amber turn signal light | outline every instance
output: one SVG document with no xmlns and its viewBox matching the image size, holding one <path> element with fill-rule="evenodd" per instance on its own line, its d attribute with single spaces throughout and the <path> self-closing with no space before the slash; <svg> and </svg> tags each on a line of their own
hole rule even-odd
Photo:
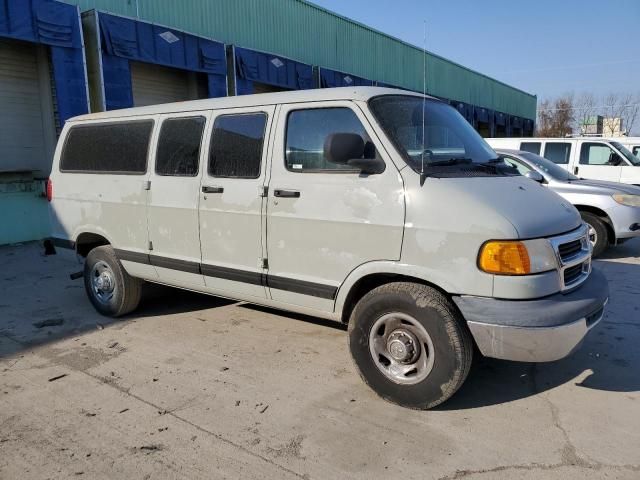
<svg viewBox="0 0 640 480">
<path fill-rule="evenodd" d="M 531 263 L 527 249 L 523 242 L 517 241 L 489 241 L 481 249 L 478 262 L 480 269 L 488 273 L 507 275 L 525 275 L 531 273 Z"/>
</svg>

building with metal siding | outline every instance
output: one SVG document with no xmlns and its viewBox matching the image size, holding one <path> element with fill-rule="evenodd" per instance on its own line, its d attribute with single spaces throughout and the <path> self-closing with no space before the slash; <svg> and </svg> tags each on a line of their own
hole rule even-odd
<svg viewBox="0 0 640 480">
<path fill-rule="evenodd" d="M 80 15 L 77 7 L 49 0 L 0 0 L 0 244 L 41 238 L 49 233 L 49 220 L 47 204 L 43 197 L 44 181 L 48 176 L 60 126 L 70 117 L 88 112 L 88 92 Z"/>
<path fill-rule="evenodd" d="M 302 0 L 193 0 L 177 2 L 173 0 L 63 0 L 78 5 L 83 10 L 98 9 L 162 24 L 244 48 L 273 53 L 307 64 L 345 73 L 371 80 L 412 90 L 421 91 L 423 87 L 423 53 L 421 49 L 354 21 Z M 427 92 L 438 97 L 527 119 L 534 120 L 536 112 L 536 97 L 429 52 L 427 56 Z"/>
<path fill-rule="evenodd" d="M 0 229 L 0 244 L 42 238 L 49 232 L 41 178 L 46 177 L 57 136 L 65 119 L 87 110 L 89 94 L 93 111 L 180 100 L 281 90 L 356 85 L 384 85 L 422 92 L 424 52 L 419 48 L 302 0 L 5 0 L 0 0 L 0 110 L 10 128 L 0 129 L 0 154 L 14 148 L 25 137 L 22 153 L 35 146 L 42 150 L 23 161 L 19 155 L 0 155 L 0 210 L 8 212 Z M 429 52 L 426 57 L 426 92 L 449 102 L 484 136 L 532 135 L 536 113 L 536 97 Z M 31 131 L 43 124 L 43 131 Z M 16 82 L 20 75 L 30 78 Z M 15 102 L 20 94 L 25 101 Z M 25 127 L 19 128 L 21 118 Z"/>
</svg>

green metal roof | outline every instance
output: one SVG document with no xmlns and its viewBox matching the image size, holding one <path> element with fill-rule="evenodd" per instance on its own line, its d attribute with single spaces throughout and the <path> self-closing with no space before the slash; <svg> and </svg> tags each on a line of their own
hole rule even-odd
<svg viewBox="0 0 640 480">
<path fill-rule="evenodd" d="M 239 46 L 278 54 L 306 63 L 349 73 L 370 79 L 419 91 L 423 89 L 423 51 L 419 48 L 364 25 L 303 0 L 62 0 L 68 3 L 79 5 L 82 10 L 97 9 L 161 24 Z M 535 96 L 479 73 L 432 53 L 427 52 L 427 93 L 480 106 L 535 120 L 537 100 Z"/>
</svg>

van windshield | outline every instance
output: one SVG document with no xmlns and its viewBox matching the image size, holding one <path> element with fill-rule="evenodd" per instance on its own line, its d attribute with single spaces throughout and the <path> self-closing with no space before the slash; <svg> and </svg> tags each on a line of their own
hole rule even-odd
<svg viewBox="0 0 640 480">
<path fill-rule="evenodd" d="M 421 172 L 423 163 L 425 175 L 434 176 L 460 176 L 462 171 L 476 170 L 488 175 L 503 174 L 495 165 L 501 163 L 492 149 L 463 117 L 452 107 L 438 100 L 406 95 L 385 95 L 373 98 L 369 102 L 370 108 L 383 129 L 410 166 L 417 172 Z M 490 166 L 494 168 L 479 168 Z"/>
<path fill-rule="evenodd" d="M 611 142 L 612 145 L 621 152 L 624 156 L 632 165 L 636 166 L 640 166 L 640 159 L 636 156 L 624 146 L 618 142 Z"/>
</svg>

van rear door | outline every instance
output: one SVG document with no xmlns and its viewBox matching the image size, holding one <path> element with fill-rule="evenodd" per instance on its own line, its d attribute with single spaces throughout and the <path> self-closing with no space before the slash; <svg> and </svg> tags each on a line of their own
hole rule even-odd
<svg viewBox="0 0 640 480">
<path fill-rule="evenodd" d="M 203 286 L 204 281 L 200 272 L 200 245 L 198 207 L 201 172 L 206 168 L 205 155 L 201 146 L 210 112 L 189 112 L 182 114 L 162 115 L 159 119 L 160 124 L 156 138 L 155 161 L 150 167 L 151 173 L 149 180 L 148 224 L 150 244 L 150 262 L 155 267 L 160 279 L 171 283 L 188 284 Z"/>
<path fill-rule="evenodd" d="M 200 236 L 202 257 L 201 266 L 205 284 L 212 293 L 247 298 L 253 297 L 260 299 L 266 298 L 265 282 L 266 266 L 264 247 L 265 226 L 263 213 L 265 197 L 264 188 L 267 182 L 268 140 L 275 110 L 272 105 L 259 107 L 231 109 L 215 112 L 212 119 L 213 125 L 208 139 L 207 160 L 203 173 L 200 191 Z"/>
<path fill-rule="evenodd" d="M 329 312 L 333 312 L 335 295 L 340 285 L 354 269 L 365 263 L 378 260 L 396 260 L 400 259 L 404 219 L 404 200 L 402 179 L 394 165 L 383 149 L 362 111 L 351 101 L 283 105 L 279 113 L 273 153 L 267 212 L 268 286 L 272 299 L 281 302 Z M 377 156 L 385 162 L 386 168 L 383 173 L 366 175 L 348 165 L 331 163 L 323 156 L 323 148 L 326 138 L 333 133 L 347 133 L 360 135 L 365 143 L 364 159 Z"/>
</svg>

